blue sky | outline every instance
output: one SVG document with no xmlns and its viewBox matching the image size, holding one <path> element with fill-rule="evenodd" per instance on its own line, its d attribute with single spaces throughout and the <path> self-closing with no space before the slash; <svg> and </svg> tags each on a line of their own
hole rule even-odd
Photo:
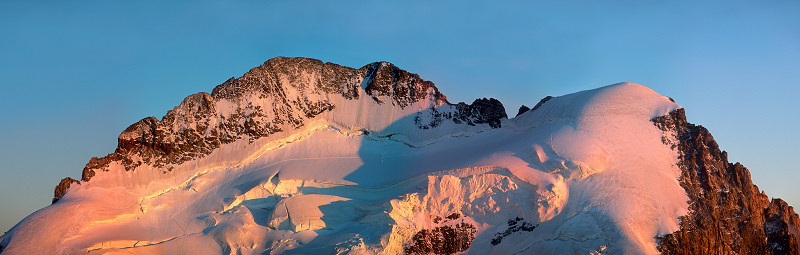
<svg viewBox="0 0 800 255">
<path fill-rule="evenodd" d="M 0 140 L 0 229 L 7 229 L 27 215 L 49 203 L 54 185 L 65 176 L 77 178 L 89 158 L 114 152 L 117 135 L 129 125 L 147 116 L 162 116 L 189 94 L 205 91 L 276 56 L 304 56 L 354 67 L 377 61 L 388 61 L 434 82 L 451 101 L 471 101 L 479 97 L 498 97 L 513 116 L 520 104 L 533 105 L 545 96 L 565 94 L 623 81 L 637 82 L 673 98 L 686 109 L 690 121 L 708 127 L 730 158 L 750 168 L 755 183 L 771 196 L 785 198 L 794 206 L 800 205 L 800 167 L 795 162 L 799 141 L 800 99 L 800 2 L 791 0 L 759 1 L 646 1 L 546 1 L 489 3 L 462 1 L 394 1 L 381 3 L 345 1 L 240 1 L 233 4 L 223 1 L 139 1 L 131 4 L 118 1 L 0 1 Z"/>
</svg>

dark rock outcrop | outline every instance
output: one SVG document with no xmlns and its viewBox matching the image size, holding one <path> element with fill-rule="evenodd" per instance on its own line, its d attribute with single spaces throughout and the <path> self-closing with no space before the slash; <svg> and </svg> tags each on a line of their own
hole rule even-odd
<svg viewBox="0 0 800 255">
<path fill-rule="evenodd" d="M 729 163 L 726 152 L 720 150 L 717 144 L 707 129 L 687 122 L 683 108 L 666 115 L 652 119 L 656 126 L 665 131 L 674 131 L 675 137 L 665 137 L 661 140 L 679 151 L 679 160 L 678 165 L 682 173 L 679 181 L 689 197 L 689 213 L 680 218 L 681 223 L 680 230 L 658 238 L 658 250 L 665 254 L 800 254 L 797 244 L 799 229 L 798 216 L 793 209 L 779 198 L 772 201 L 752 183 L 749 171 L 739 163 Z"/>
<path fill-rule="evenodd" d="M 492 128 L 500 128 L 502 119 L 507 118 L 504 106 L 497 100 L 493 98 L 488 99 L 485 98 L 481 99 L 477 99 L 471 104 L 467 104 L 462 102 L 457 104 L 447 104 L 451 106 L 453 111 L 441 111 L 437 108 L 433 108 L 428 111 L 418 112 L 413 120 L 419 129 L 428 129 L 438 127 L 444 120 L 449 120 L 456 124 L 465 124 L 471 126 L 475 126 L 479 124 L 487 124 Z M 422 116 L 429 115 L 426 117 Z"/>
<path fill-rule="evenodd" d="M 504 232 L 495 233 L 495 237 L 491 241 L 491 245 L 497 245 L 501 243 L 504 238 L 513 234 L 521 231 L 530 232 L 534 230 L 538 226 L 524 220 L 524 218 L 518 217 L 514 219 L 509 219 L 507 223 L 508 227 Z"/>
<path fill-rule="evenodd" d="M 147 117 L 132 125 L 120 134 L 115 152 L 99 158 L 92 158 L 83 170 L 81 181 L 88 181 L 100 171 L 107 171 L 111 162 L 118 162 L 128 171 L 144 164 L 159 168 L 168 173 L 175 165 L 207 155 L 222 145 L 244 139 L 251 141 L 287 130 L 303 126 L 306 120 L 336 108 L 329 95 L 340 95 L 349 101 L 366 96 L 381 104 L 390 104 L 403 108 L 427 98 L 431 98 L 433 105 L 453 105 L 458 111 L 447 116 L 440 114 L 427 123 L 417 123 L 420 128 L 433 128 L 447 118 L 458 124 L 465 123 L 469 125 L 486 124 L 495 128 L 500 127 L 500 119 L 507 117 L 501 103 L 494 99 L 478 99 L 471 105 L 461 103 L 454 105 L 449 103 L 432 82 L 421 79 L 418 75 L 400 69 L 388 62 L 378 62 L 356 69 L 314 59 L 277 57 L 269 60 L 238 78 L 231 78 L 214 88 L 210 94 L 203 92 L 186 97 L 183 102 L 161 118 Z M 53 201 L 63 196 L 71 183 L 77 182 L 66 177 L 57 188 Z M 221 103 L 224 112 L 217 112 Z M 434 109 L 430 110 L 435 116 L 438 112 Z"/>
<path fill-rule="evenodd" d="M 444 218 L 438 217 L 434 218 L 434 223 L 442 225 L 429 229 L 423 229 L 418 232 L 412 237 L 412 242 L 404 250 L 406 254 L 453 254 L 465 251 L 470 247 L 477 231 L 474 225 L 462 221 L 454 224 L 452 221 L 459 219 L 461 215 L 457 213 L 453 213 Z"/>
<path fill-rule="evenodd" d="M 530 108 L 525 105 L 521 105 L 516 116 L 518 116 L 530 110 Z"/>
<path fill-rule="evenodd" d="M 497 128 L 501 127 L 501 120 L 507 117 L 504 106 L 497 99 L 491 98 L 484 98 L 480 99 L 476 99 L 472 104 L 459 103 L 455 105 L 458 112 L 456 114 L 452 119 L 458 124 L 463 122 L 469 125 L 482 124 L 489 124 L 492 128 Z"/>
</svg>

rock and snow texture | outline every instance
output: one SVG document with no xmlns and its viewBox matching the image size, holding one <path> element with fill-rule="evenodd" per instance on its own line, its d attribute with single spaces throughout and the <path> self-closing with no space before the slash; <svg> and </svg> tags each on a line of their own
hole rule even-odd
<svg viewBox="0 0 800 255">
<path fill-rule="evenodd" d="M 679 151 L 679 165 L 683 171 L 680 182 L 690 197 L 690 213 L 681 217 L 681 230 L 661 237 L 658 248 L 664 254 L 799 254 L 798 236 L 800 236 L 800 219 L 793 209 L 780 199 L 771 200 L 752 183 L 749 171 L 739 163 L 729 163 L 726 152 L 720 150 L 708 130 L 702 127 L 687 123 L 684 110 L 680 109 L 656 118 L 652 121 L 663 130 L 673 130 L 674 136 L 664 138 L 665 144 L 669 144 Z"/>
<path fill-rule="evenodd" d="M 190 96 L 161 119 L 145 118 L 120 134 L 118 150 L 104 158 L 93 158 L 84 170 L 81 181 L 65 178 L 56 189 L 54 203 L 28 216 L 0 239 L 3 254 L 448 254 L 565 254 L 653 254 L 663 251 L 682 251 L 669 245 L 671 241 L 682 245 L 685 222 L 698 211 L 687 176 L 685 129 L 652 121 L 682 111 L 679 105 L 640 84 L 622 83 L 544 100 L 510 120 L 498 100 L 481 98 L 470 104 L 450 104 L 432 83 L 383 61 L 355 69 L 305 58 L 275 58 L 236 79 L 232 78 L 211 91 Z M 775 201 L 774 210 L 764 210 L 770 240 L 780 249 L 782 240 L 797 240 L 797 216 L 790 207 Z"/>
</svg>

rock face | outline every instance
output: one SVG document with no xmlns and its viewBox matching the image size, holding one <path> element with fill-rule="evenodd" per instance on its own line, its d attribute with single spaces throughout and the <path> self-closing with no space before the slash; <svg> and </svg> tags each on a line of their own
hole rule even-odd
<svg viewBox="0 0 800 255">
<path fill-rule="evenodd" d="M 770 249 L 771 254 L 796 254 L 800 253 L 800 246 L 798 242 L 800 219 L 791 206 L 781 199 L 773 199 L 769 205 L 768 208 L 764 209 L 765 223 L 764 228 L 767 239 L 767 245 Z"/>
<path fill-rule="evenodd" d="M 530 110 L 530 108 L 525 105 L 522 105 L 518 110 L 517 116 L 522 114 Z"/>
<path fill-rule="evenodd" d="M 462 221 L 457 223 L 453 222 L 457 220 L 462 216 L 457 213 L 453 213 L 443 219 L 440 217 L 434 218 L 434 222 L 441 225 L 429 230 L 423 229 L 414 235 L 410 244 L 404 250 L 406 254 L 454 254 L 460 252 L 466 251 L 472 243 L 476 233 L 476 228 L 472 225 Z"/>
<path fill-rule="evenodd" d="M 64 195 L 69 187 L 74 183 L 78 183 L 80 182 L 69 177 L 65 177 L 67 178 L 62 179 L 59 184 L 55 187 L 54 193 L 54 197 L 52 201 L 52 203 L 53 203 L 57 202 L 60 197 Z"/>
<path fill-rule="evenodd" d="M 662 130 L 674 130 L 677 137 L 664 137 L 663 141 L 677 149 L 679 153 L 679 166 L 682 171 L 680 182 L 690 199 L 690 211 L 688 215 L 681 217 L 681 230 L 659 238 L 658 251 L 667 254 L 800 254 L 797 241 L 800 230 L 800 223 L 794 209 L 778 198 L 771 200 L 752 183 L 749 171 L 739 163 L 729 163 L 726 152 L 720 150 L 717 144 L 707 129 L 687 122 L 684 109 L 678 109 L 668 115 L 656 118 L 652 121 Z"/>
<path fill-rule="evenodd" d="M 277 57 L 269 60 L 238 78 L 232 78 L 214 88 L 211 94 L 203 92 L 186 97 L 180 105 L 171 110 L 160 120 L 154 117 L 147 117 L 130 126 L 119 135 L 117 148 L 115 152 L 104 157 L 91 159 L 83 170 L 81 181 L 88 181 L 99 171 L 106 171 L 110 162 L 121 162 L 128 171 L 144 164 L 169 170 L 175 165 L 207 155 L 221 145 L 244 139 L 251 141 L 279 132 L 302 127 L 306 120 L 337 107 L 328 95 L 340 95 L 349 100 L 368 97 L 380 104 L 391 104 L 402 109 L 428 97 L 432 98 L 434 105 L 451 105 L 456 111 L 443 112 L 432 107 L 433 117 L 430 121 L 414 119 L 420 129 L 434 128 L 447 119 L 457 124 L 465 123 L 469 125 L 486 124 L 494 128 L 500 127 L 500 120 L 507 117 L 503 105 L 496 99 L 479 99 L 470 104 L 450 104 L 432 82 L 421 79 L 417 74 L 410 73 L 386 62 L 376 62 L 356 69 L 314 59 Z M 53 201 L 57 201 L 73 183 L 80 183 L 70 178 L 64 178 L 56 188 Z M 253 105 L 253 98 L 270 100 L 267 105 Z M 360 86 L 367 95 L 359 95 Z"/>
</svg>

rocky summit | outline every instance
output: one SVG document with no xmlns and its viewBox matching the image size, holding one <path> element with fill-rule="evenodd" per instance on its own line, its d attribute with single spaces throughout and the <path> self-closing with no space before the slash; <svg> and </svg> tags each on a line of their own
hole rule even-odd
<svg viewBox="0 0 800 255">
<path fill-rule="evenodd" d="M 533 107 L 521 106 L 513 119 L 507 116 L 505 107 L 495 98 L 479 98 L 470 103 L 450 103 L 433 83 L 386 62 L 375 62 L 357 69 L 306 58 L 277 57 L 213 88 L 210 93 L 191 94 L 161 118 L 146 117 L 121 132 L 115 152 L 89 160 L 79 180 L 67 177 L 56 186 L 52 204 L 28 216 L 0 238 L 1 254 L 554 254 L 799 254 L 800 219 L 794 209 L 781 199 L 771 199 L 752 183 L 749 170 L 738 163 L 730 163 L 707 129 L 686 121 L 685 110 L 673 100 L 639 84 L 620 83 L 560 96 L 532 99 Z"/>
</svg>

